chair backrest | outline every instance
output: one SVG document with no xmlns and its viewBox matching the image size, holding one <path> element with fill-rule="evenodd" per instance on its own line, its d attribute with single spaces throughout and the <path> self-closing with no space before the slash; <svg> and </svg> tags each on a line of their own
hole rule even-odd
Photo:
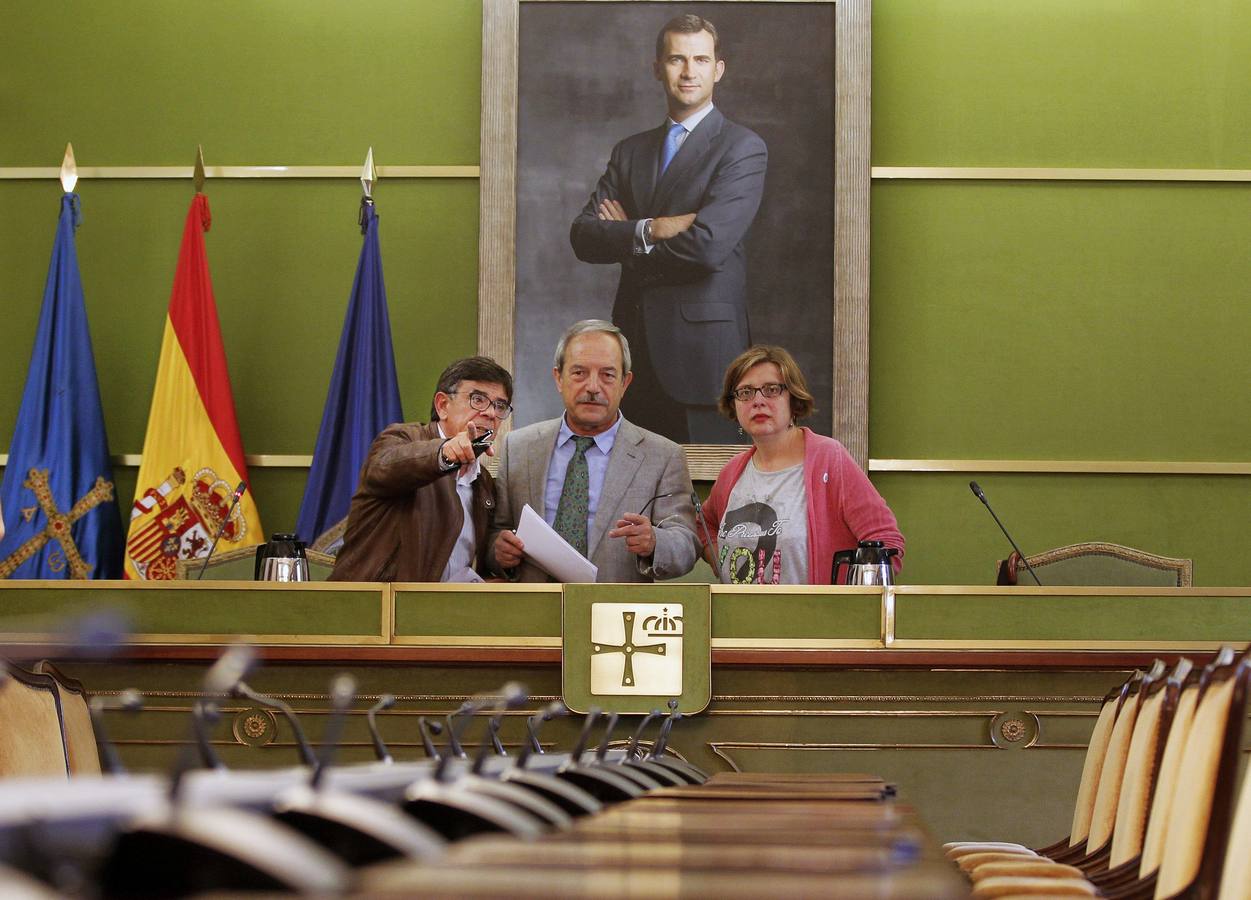
<svg viewBox="0 0 1251 900">
<path fill-rule="evenodd" d="M 1207 682 L 1202 688 L 1192 727 L 1187 739 L 1165 839 L 1163 855 L 1157 876 L 1155 898 L 1171 898 L 1195 884 L 1215 885 L 1219 881 L 1231 824 L 1234 787 L 1238 769 L 1243 721 L 1246 711 L 1246 684 L 1251 664 L 1242 659 L 1212 666 L 1205 675 Z"/>
<path fill-rule="evenodd" d="M 1129 680 L 1115 688 L 1105 696 L 1088 744 L 1078 791 L 1070 834 L 1070 846 L 1076 846 L 1086 841 L 1088 836 L 1104 760 L 1115 722 L 1127 696 L 1131 682 L 1142 675 L 1136 671 Z"/>
<path fill-rule="evenodd" d="M 1141 852 L 1146 823 L 1165 742 L 1162 738 L 1170 733 L 1182 683 L 1193 669 L 1191 661 L 1182 658 L 1170 675 L 1155 680 L 1144 689 L 1126 763 L 1116 814 L 1108 863 L 1109 868 L 1115 868 L 1134 859 Z"/>
<path fill-rule="evenodd" d="M 1156 787 L 1154 792 L 1141 854 L 1139 877 L 1144 880 L 1158 869 L 1162 855 L 1164 839 L 1180 773 L 1182 756 L 1192 726 L 1200 690 L 1202 671 L 1192 671 L 1183 683 L 1160 763 Z"/>
<path fill-rule="evenodd" d="M 1128 685 L 1128 694 L 1115 721 L 1104 758 L 1091 816 L 1090 830 L 1087 839 L 1087 854 L 1104 848 L 1112 838 L 1133 737 L 1137 732 L 1138 721 L 1149 687 L 1160 681 L 1164 675 L 1162 662 L 1157 661 L 1151 673 Z"/>
<path fill-rule="evenodd" d="M 1193 560 L 1162 556 L 1117 544 L 1105 542 L 1086 542 L 1066 546 L 1026 557 L 1045 586 L 1164 586 L 1187 587 L 1192 585 Z M 999 562 L 998 583 L 1009 585 L 1034 583 L 1026 573 L 1026 565 L 1015 551 L 1007 560 Z"/>
<path fill-rule="evenodd" d="M 1244 773 L 1234 818 L 1227 846 L 1231 849 L 1239 847 L 1239 852 L 1227 852 L 1221 876 L 1218 900 L 1251 900 L 1251 853 L 1247 852 L 1251 845 L 1251 775 Z"/>
<path fill-rule="evenodd" d="M 49 676 L 32 673 L 11 666 L 0 668 L 0 777 L 21 777 L 68 776 L 66 747 L 59 701 L 55 683 Z"/>
<path fill-rule="evenodd" d="M 100 775 L 102 770 L 88 703 L 89 698 L 81 682 L 66 675 L 47 660 L 40 660 L 33 668 L 36 673 L 47 675 L 54 680 L 60 703 L 64 726 L 69 769 L 72 776 Z"/>
<path fill-rule="evenodd" d="M 253 581 L 255 572 L 256 545 L 215 554 L 205 569 L 203 578 L 207 580 L 230 580 Z M 334 566 L 335 557 L 309 548 L 306 553 L 308 561 L 310 581 L 327 581 Z M 204 567 L 204 560 L 177 560 L 175 573 L 179 579 L 194 580 L 199 578 L 200 569 Z"/>
</svg>

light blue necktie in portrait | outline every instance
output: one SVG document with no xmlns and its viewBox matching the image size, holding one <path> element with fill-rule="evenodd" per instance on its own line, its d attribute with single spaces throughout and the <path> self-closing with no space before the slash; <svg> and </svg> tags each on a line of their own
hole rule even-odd
<svg viewBox="0 0 1251 900">
<path fill-rule="evenodd" d="M 680 138 L 686 129 L 679 123 L 674 123 L 669 129 L 664 143 L 661 161 L 660 172 L 662 176 L 665 171 L 680 147 Z"/>
</svg>

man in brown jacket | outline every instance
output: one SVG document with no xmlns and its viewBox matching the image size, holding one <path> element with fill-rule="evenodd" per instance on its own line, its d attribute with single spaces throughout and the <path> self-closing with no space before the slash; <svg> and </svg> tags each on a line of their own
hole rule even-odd
<svg viewBox="0 0 1251 900">
<path fill-rule="evenodd" d="M 511 411 L 512 377 L 506 370 L 487 357 L 471 357 L 451 363 L 440 376 L 432 404 L 430 424 L 400 423 L 389 426 L 373 442 L 350 507 L 344 542 L 330 580 L 340 581 L 477 581 L 478 557 L 496 501 L 493 480 L 475 454 L 472 441 L 489 430 L 494 432 Z"/>
</svg>

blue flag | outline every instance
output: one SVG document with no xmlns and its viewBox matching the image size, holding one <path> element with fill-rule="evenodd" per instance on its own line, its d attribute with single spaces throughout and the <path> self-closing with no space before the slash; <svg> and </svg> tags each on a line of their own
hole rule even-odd
<svg viewBox="0 0 1251 900">
<path fill-rule="evenodd" d="M 69 192 L 62 197 L 60 216 L 29 370 L 0 491 L 6 533 L 0 544 L 0 578 L 35 579 L 121 578 L 123 539 L 75 245 L 75 230 L 79 221 L 79 196 Z"/>
<path fill-rule="evenodd" d="M 397 379 L 378 236 L 378 218 L 371 200 L 362 202 L 361 226 L 364 237 L 317 442 L 296 528 L 301 539 L 311 543 L 346 517 L 358 477 L 373 439 L 387 426 L 403 419 Z"/>
</svg>

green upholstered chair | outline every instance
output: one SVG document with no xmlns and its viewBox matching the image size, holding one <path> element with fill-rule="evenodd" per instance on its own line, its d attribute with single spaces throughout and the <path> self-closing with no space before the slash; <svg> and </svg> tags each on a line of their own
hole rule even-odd
<svg viewBox="0 0 1251 900">
<path fill-rule="evenodd" d="M 254 581 L 256 546 L 247 547 L 215 554 L 208 564 L 203 577 L 209 580 L 231 580 Z M 310 581 L 327 581 L 336 561 L 333 556 L 309 548 L 306 552 L 308 560 Z M 176 565 L 177 578 L 196 581 L 204 560 L 179 560 Z"/>
<path fill-rule="evenodd" d="M 1044 586 L 1126 586 L 1189 587 L 1192 583 L 1192 560 L 1160 556 L 1125 546 L 1104 542 L 1089 542 L 1070 545 L 1026 557 Z M 1033 581 L 1019 555 L 1015 552 L 1007 559 L 999 563 L 997 583 L 1001 585 L 1032 585 Z"/>
<path fill-rule="evenodd" d="M 308 549 L 326 554 L 332 557 L 336 557 L 343 544 L 348 518 L 345 516 L 315 539 Z"/>
</svg>

